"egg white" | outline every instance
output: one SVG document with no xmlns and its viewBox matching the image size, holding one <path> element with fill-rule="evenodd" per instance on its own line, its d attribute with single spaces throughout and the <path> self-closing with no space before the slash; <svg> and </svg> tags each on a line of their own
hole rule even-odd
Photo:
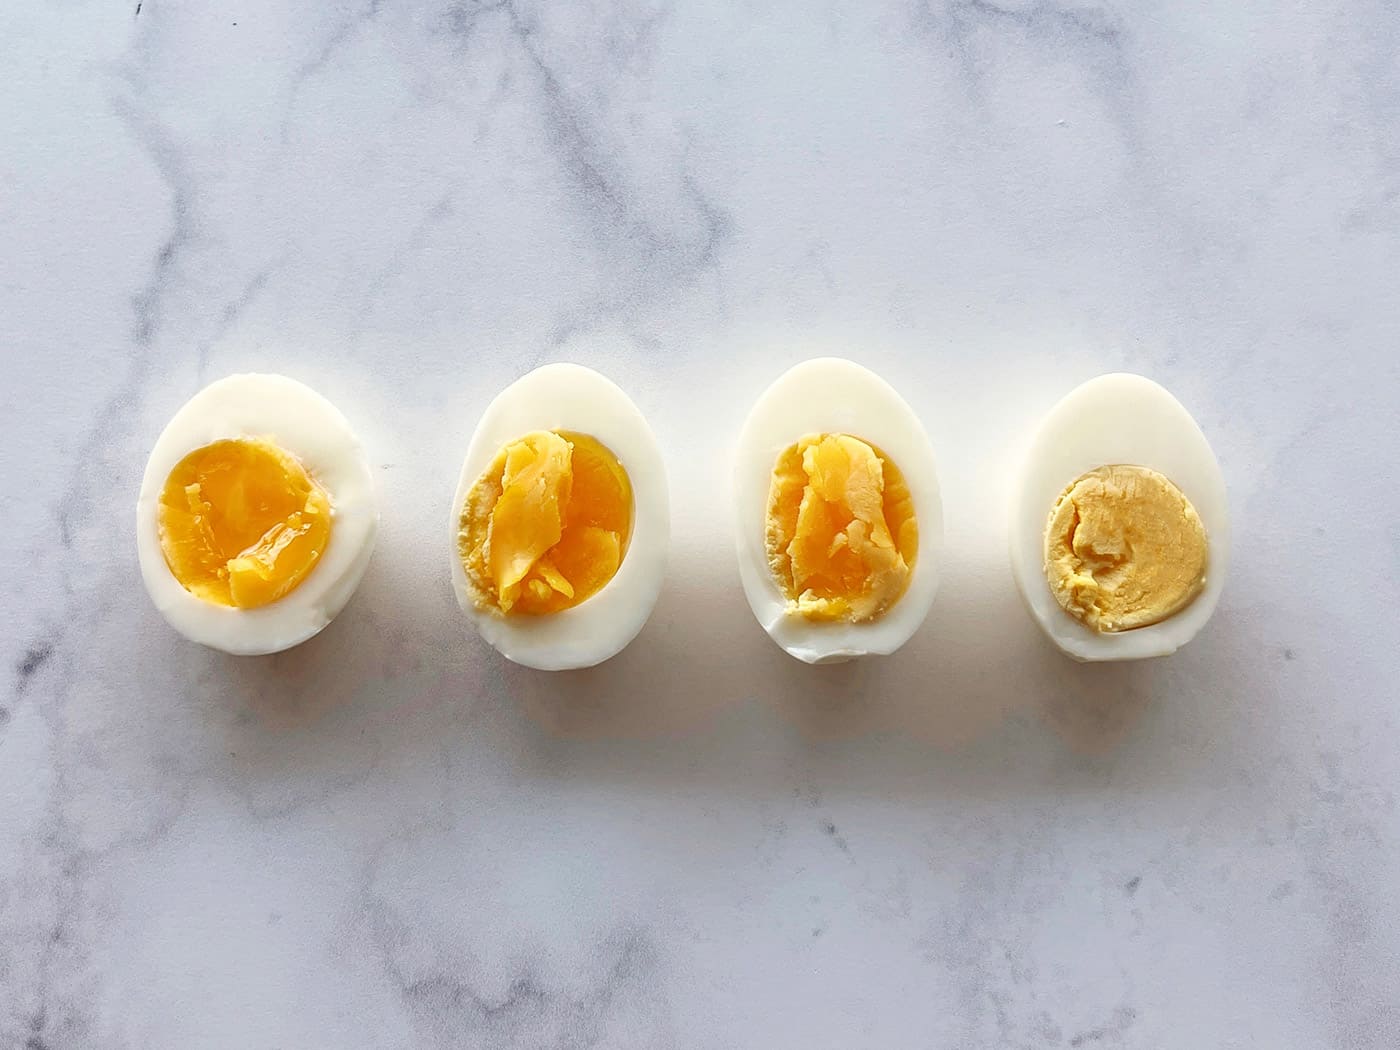
<svg viewBox="0 0 1400 1050">
<path fill-rule="evenodd" d="M 1224 477 L 1208 441 L 1191 414 L 1166 389 L 1141 376 L 1117 372 L 1095 378 L 1074 389 L 1045 416 L 1031 442 L 1012 499 L 1010 528 L 1011 562 L 1014 578 L 1032 615 L 1051 640 L 1067 655 L 1081 661 L 1116 661 L 1168 655 L 1193 638 L 1214 612 L 1226 577 L 1229 558 L 1229 519 Z M 1050 589 L 1044 573 L 1044 533 L 1052 507 L 1069 484 L 1089 470 L 1112 464 L 1141 465 L 1169 478 L 1193 504 L 1205 528 L 1208 546 L 1205 587 L 1189 606 L 1160 623 L 1123 632 L 1101 635 L 1062 610 Z"/>
<path fill-rule="evenodd" d="M 327 400 L 304 385 L 281 375 L 237 374 L 218 381 L 201 390 L 176 412 L 155 443 L 146 466 L 136 508 L 137 551 L 143 580 L 153 602 L 172 627 L 191 640 L 235 655 L 261 655 L 285 650 L 316 635 L 342 610 L 361 580 L 372 554 L 378 521 L 371 469 L 364 450 L 344 416 Z M 190 452 L 220 439 L 266 438 L 296 456 L 329 496 L 333 520 L 328 544 L 320 560 L 294 590 L 275 602 L 249 610 L 222 606 L 202 600 L 185 589 L 168 568 L 158 536 L 159 497 L 171 470 Z"/>
<path fill-rule="evenodd" d="M 449 523 L 452 581 L 459 604 L 485 640 L 511 661 L 538 670 L 565 670 L 593 666 L 620 652 L 641 631 L 656 603 L 663 583 L 670 537 L 669 495 L 664 461 L 652 431 L 638 408 L 620 388 L 591 368 L 559 362 L 533 370 L 506 388 L 492 401 L 474 431 L 464 461 Z M 569 431 L 591 436 L 609 449 L 628 473 L 634 497 L 631 536 L 616 574 L 598 592 L 576 606 L 545 616 L 509 616 L 476 607 L 459 551 L 460 515 L 472 487 L 504 446 L 536 430 Z"/>
<path fill-rule="evenodd" d="M 846 359 L 818 358 L 801 363 L 779 377 L 756 401 L 741 431 L 737 447 L 735 477 L 736 543 L 742 585 L 753 614 L 774 641 L 793 657 L 808 663 L 834 663 L 861 656 L 892 653 L 905 643 L 924 622 L 936 593 L 943 532 L 941 499 L 933 447 L 918 417 L 894 388 L 872 372 Z M 873 445 L 890 458 L 904 476 L 912 496 L 919 537 L 918 553 L 905 594 L 876 620 L 863 623 L 815 622 L 793 613 L 769 565 L 766 543 L 767 509 L 773 469 L 779 455 L 804 436 L 819 433 L 845 433 Z"/>
</svg>

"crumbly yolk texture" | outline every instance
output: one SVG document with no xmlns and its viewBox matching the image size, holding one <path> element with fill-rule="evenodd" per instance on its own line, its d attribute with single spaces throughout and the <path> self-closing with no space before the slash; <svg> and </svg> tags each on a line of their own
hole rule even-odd
<svg viewBox="0 0 1400 1050">
<path fill-rule="evenodd" d="M 767 509 L 766 548 L 771 570 L 789 602 L 790 611 L 812 621 L 867 622 L 889 609 L 905 592 L 917 554 L 918 532 L 912 497 L 904 477 L 888 457 L 868 443 L 846 434 L 807 435 L 779 455 L 772 473 Z"/>
<path fill-rule="evenodd" d="M 1159 623 L 1185 608 L 1205 587 L 1208 548 L 1204 527 L 1194 507 L 1175 484 L 1158 472 L 1136 465 L 1109 465 L 1088 472 L 1069 484 L 1051 511 L 1045 537 L 1045 570 L 1049 586 L 1058 603 L 1073 617 L 1099 633 L 1122 632 Z"/>
<path fill-rule="evenodd" d="M 459 551 L 477 606 L 513 615 L 547 615 L 578 605 L 602 589 L 619 570 L 630 535 L 633 512 L 632 488 L 626 470 L 608 448 L 590 436 L 569 432 L 535 431 L 503 447 L 469 492 L 460 519 Z"/>
<path fill-rule="evenodd" d="M 268 440 L 244 438 L 218 441 L 190 452 L 171 471 L 162 490 L 158 511 L 158 533 L 166 563 L 180 584 L 195 596 L 214 604 L 247 610 L 272 603 L 294 590 L 317 564 L 329 544 L 332 522 L 329 496 L 294 456 Z"/>
</svg>

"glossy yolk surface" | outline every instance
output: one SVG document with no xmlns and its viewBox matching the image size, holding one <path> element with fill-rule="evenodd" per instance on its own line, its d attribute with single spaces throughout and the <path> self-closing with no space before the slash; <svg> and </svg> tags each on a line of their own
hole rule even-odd
<svg viewBox="0 0 1400 1050">
<path fill-rule="evenodd" d="M 1063 609 L 1085 625 L 1101 633 L 1121 632 L 1161 622 L 1187 606 L 1203 590 L 1207 563 L 1207 539 L 1199 515 L 1181 490 L 1163 475 L 1141 466 L 1109 465 L 1090 471 L 1071 482 L 1052 509 L 1045 536 L 1045 570 L 1050 589 Z"/>
<path fill-rule="evenodd" d="M 766 546 L 770 566 L 793 611 L 811 620 L 861 622 L 875 619 L 903 595 L 917 554 L 918 534 L 911 494 L 903 476 L 888 457 L 864 441 L 843 433 L 806 436 L 779 455 L 772 473 L 767 511 Z"/>
<path fill-rule="evenodd" d="M 331 512 L 329 497 L 293 455 L 263 439 L 229 439 L 215 442 L 189 453 L 171 470 L 161 494 L 158 512 L 159 537 L 167 565 L 180 584 L 201 599 L 216 604 L 246 609 L 265 605 L 283 597 L 300 584 L 322 556 L 330 540 Z"/>
<path fill-rule="evenodd" d="M 459 551 L 478 606 L 510 614 L 547 615 L 578 605 L 601 589 L 616 574 L 624 555 L 632 525 L 632 492 L 628 474 L 610 450 L 592 437 L 570 432 L 535 431 L 505 446 L 469 492 L 460 520 Z"/>
</svg>

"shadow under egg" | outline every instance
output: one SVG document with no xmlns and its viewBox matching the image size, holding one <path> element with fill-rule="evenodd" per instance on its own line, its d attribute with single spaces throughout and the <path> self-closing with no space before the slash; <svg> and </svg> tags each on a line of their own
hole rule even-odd
<svg viewBox="0 0 1400 1050">
<path fill-rule="evenodd" d="M 545 673 L 507 662 L 501 675 L 505 688 L 540 729 L 563 736 L 631 739 L 673 736 L 696 728 L 752 694 L 751 669 L 771 645 L 754 622 L 737 582 L 733 560 L 710 551 L 689 550 L 673 556 L 667 579 L 652 615 L 637 637 L 618 654 L 593 668 Z"/>
</svg>

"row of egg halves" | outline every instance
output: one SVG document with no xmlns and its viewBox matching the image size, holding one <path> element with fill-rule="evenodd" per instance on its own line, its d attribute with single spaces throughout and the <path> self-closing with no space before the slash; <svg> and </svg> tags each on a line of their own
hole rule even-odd
<svg viewBox="0 0 1400 1050">
<path fill-rule="evenodd" d="M 521 377 L 491 401 L 468 446 L 450 520 L 451 578 L 460 606 L 484 639 L 512 662 L 547 671 L 592 666 L 616 654 L 638 635 L 660 595 L 671 534 L 666 467 L 652 430 L 630 397 L 600 373 L 574 364 L 550 364 Z M 236 655 L 282 652 L 317 634 L 345 607 L 366 570 L 376 538 L 378 514 L 368 457 L 345 417 L 318 393 L 284 376 L 240 373 L 206 386 L 176 413 L 154 444 L 136 505 L 137 547 L 145 587 L 170 626 L 192 640 Z M 920 628 L 935 598 L 942 541 L 942 505 L 933 446 L 914 411 L 876 374 L 845 359 L 818 358 L 793 366 L 758 397 L 740 433 L 734 475 L 737 555 L 743 589 L 756 619 L 781 648 L 804 663 L 824 663 L 895 652 Z M 1028 449 L 1010 506 L 1011 571 L 1033 617 L 1058 648 L 1079 661 L 1122 660 L 1170 654 L 1198 633 L 1218 603 L 1228 561 L 1228 517 L 1223 475 L 1200 427 L 1170 392 L 1140 376 L 1111 373 L 1078 386 L 1046 415 Z"/>
</svg>

